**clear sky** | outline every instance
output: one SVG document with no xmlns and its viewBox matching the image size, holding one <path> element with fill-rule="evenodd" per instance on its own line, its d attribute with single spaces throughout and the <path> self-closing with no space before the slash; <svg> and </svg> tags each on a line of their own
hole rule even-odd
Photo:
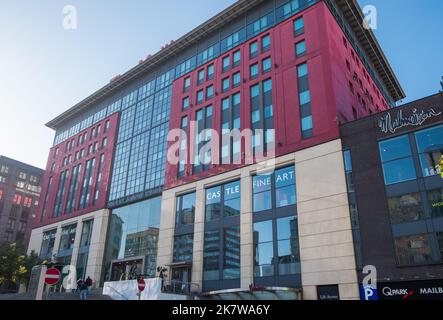
<svg viewBox="0 0 443 320">
<path fill-rule="evenodd" d="M 44 168 L 46 164 L 48 151 L 55 133 L 43 125 L 50 120 L 103 86 L 115 75 L 122 74 L 137 64 L 140 59 L 158 51 L 162 45 L 181 36 L 233 3 L 236 0 L 169 0 L 165 1 L 143 0 L 45 0 L 37 1 L 15 0 L 0 0 L 0 154 Z M 408 97 L 403 102 L 409 101 L 438 92 L 440 87 L 439 82 L 443 72 L 443 0 L 359 0 L 361 5 L 372 4 L 378 8 L 378 28 L 375 32 L 380 43 Z M 62 23 L 64 17 L 62 10 L 65 5 L 74 5 L 78 12 L 78 30 L 63 30 Z"/>
</svg>

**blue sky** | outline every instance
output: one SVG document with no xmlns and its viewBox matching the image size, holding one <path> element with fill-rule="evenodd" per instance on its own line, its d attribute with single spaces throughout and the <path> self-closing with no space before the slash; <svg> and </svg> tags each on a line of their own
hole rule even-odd
<svg viewBox="0 0 443 320">
<path fill-rule="evenodd" d="M 47 0 L 37 1 L 13 0 L 0 0 L 0 120 L 0 154 L 41 167 L 46 165 L 48 150 L 52 143 L 54 132 L 45 127 L 45 123 L 108 83 L 113 76 L 123 73 L 137 64 L 140 59 L 158 51 L 160 47 L 171 40 L 178 38 L 236 1 L 234 0 L 170 0 L 166 1 L 140 0 L 113 1 L 99 0 Z M 378 29 L 374 32 L 408 96 L 405 102 L 436 93 L 440 87 L 439 82 L 443 72 L 443 44 L 441 33 L 443 29 L 443 0 L 359 0 L 361 5 L 372 4 L 378 8 Z M 62 8 L 69 3 L 78 9 L 78 29 L 70 32 L 62 28 Z"/>
</svg>

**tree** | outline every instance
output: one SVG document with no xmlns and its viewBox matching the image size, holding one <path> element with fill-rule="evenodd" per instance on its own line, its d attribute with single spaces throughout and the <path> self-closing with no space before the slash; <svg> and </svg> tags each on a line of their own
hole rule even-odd
<svg viewBox="0 0 443 320">
<path fill-rule="evenodd" d="M 41 261 L 38 256 L 34 251 L 27 256 L 23 248 L 15 243 L 10 244 L 5 244 L 0 246 L 0 286 L 7 290 L 16 289 L 21 282 L 27 284 L 29 280 L 32 267 L 39 264 Z"/>
</svg>

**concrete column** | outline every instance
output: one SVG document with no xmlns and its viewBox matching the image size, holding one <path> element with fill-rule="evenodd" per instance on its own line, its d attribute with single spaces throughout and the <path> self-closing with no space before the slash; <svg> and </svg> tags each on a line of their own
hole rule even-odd
<svg viewBox="0 0 443 320">
<path fill-rule="evenodd" d="M 91 242 L 89 247 L 89 251 L 87 264 L 86 271 L 86 277 L 89 276 L 93 281 L 94 287 L 98 287 L 100 283 L 101 276 L 103 267 L 103 261 L 104 255 L 105 245 L 107 238 L 107 234 L 108 226 L 110 219 L 109 210 L 105 209 L 100 211 L 94 216 L 93 227 L 91 238 Z"/>
<path fill-rule="evenodd" d="M 240 247 L 241 258 L 240 256 L 241 274 L 241 289 L 248 289 L 249 285 L 253 283 L 253 231 L 252 200 L 252 178 L 248 168 L 243 168 L 241 171 L 241 197 L 240 220 L 240 232 L 241 236 Z"/>
<path fill-rule="evenodd" d="M 199 182 L 196 187 L 195 213 L 194 234 L 193 258 L 192 271 L 192 282 L 198 284 L 200 292 L 202 290 L 203 274 L 203 260 L 204 238 L 205 209 L 205 191 L 203 183 Z"/>
<path fill-rule="evenodd" d="M 80 220 L 77 222 L 75 238 L 72 253 L 71 262 L 70 264 L 75 267 L 77 262 L 79 250 L 80 245 L 81 237 L 83 226 L 83 222 L 84 221 Z"/>
<path fill-rule="evenodd" d="M 162 201 L 161 214 L 159 235 L 157 257 L 157 266 L 161 266 L 163 267 L 172 263 L 173 259 L 173 249 L 175 228 L 176 204 L 176 197 L 174 192 L 168 190 L 163 192 L 162 197 Z"/>
<path fill-rule="evenodd" d="M 308 300 L 317 300 L 317 286 L 324 285 L 338 284 L 341 298 L 346 300 L 359 298 L 358 286 L 352 232 L 342 151 L 340 139 L 317 146 L 299 152 L 295 154 L 296 170 L 300 252 L 303 290 L 303 299 Z M 327 168 L 327 170 L 319 170 L 319 168 Z"/>
</svg>

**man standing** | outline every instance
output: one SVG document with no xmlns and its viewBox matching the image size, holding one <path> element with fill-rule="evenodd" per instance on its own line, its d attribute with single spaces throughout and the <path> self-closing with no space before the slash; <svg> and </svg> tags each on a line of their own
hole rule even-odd
<svg viewBox="0 0 443 320">
<path fill-rule="evenodd" d="M 92 287 L 92 279 L 88 276 L 86 280 L 85 279 L 85 283 L 87 287 L 88 294 L 90 294 Z"/>
<path fill-rule="evenodd" d="M 82 281 L 80 285 L 80 300 L 87 300 L 88 290 L 88 288 L 86 284 L 86 281 Z"/>
</svg>

